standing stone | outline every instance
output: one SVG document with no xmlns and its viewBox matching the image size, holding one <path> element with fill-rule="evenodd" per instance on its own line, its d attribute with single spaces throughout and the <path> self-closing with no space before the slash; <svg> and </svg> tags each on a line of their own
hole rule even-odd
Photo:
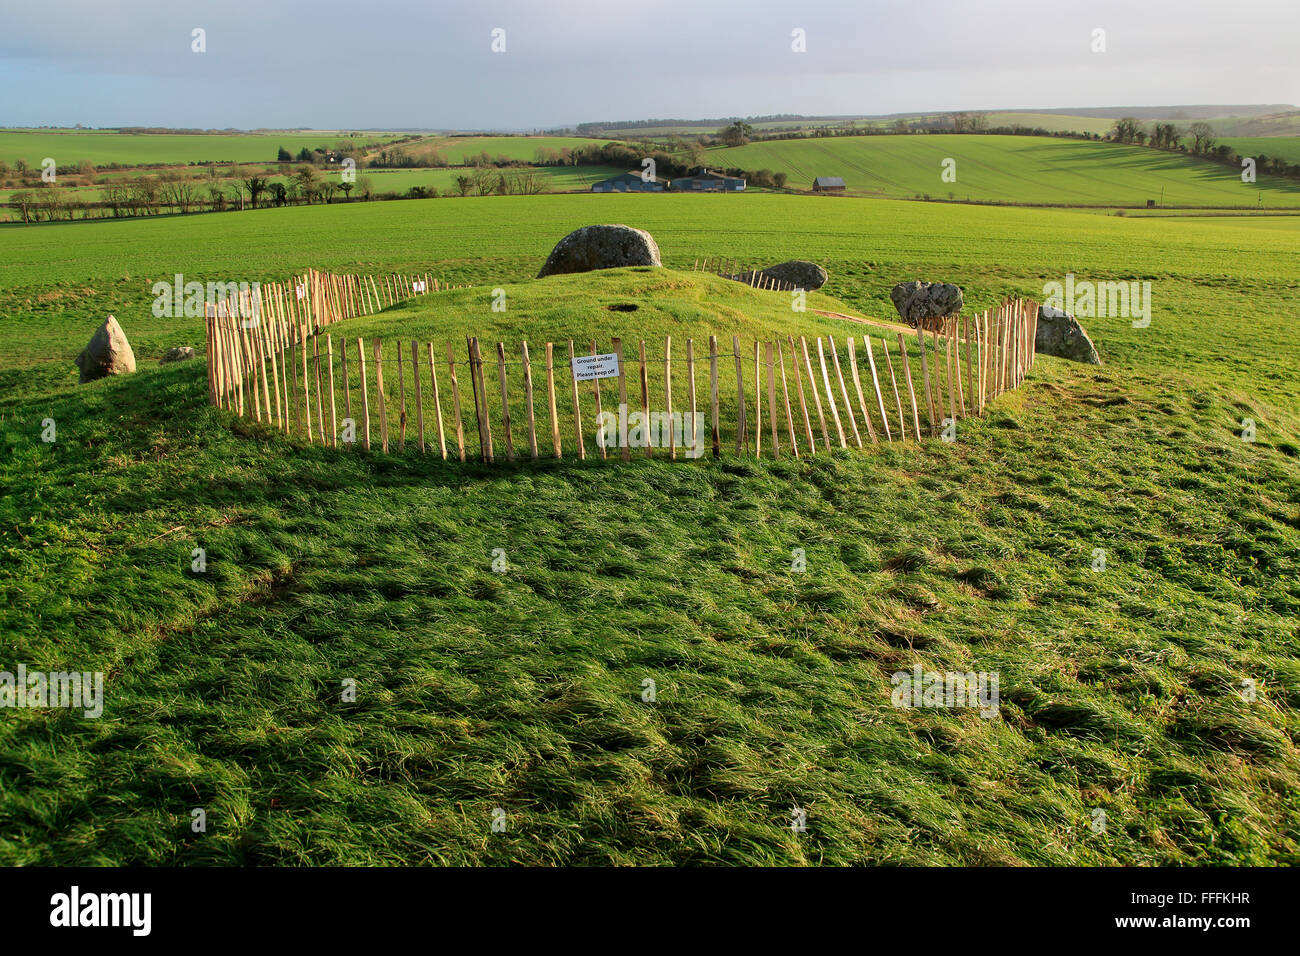
<svg viewBox="0 0 1300 956">
<path fill-rule="evenodd" d="M 1101 365 L 1101 361 L 1094 345 L 1087 333 L 1074 316 L 1050 306 L 1042 305 L 1038 309 L 1037 327 L 1035 337 L 1035 351 L 1040 354 L 1046 354 L 1088 364 Z"/>
<path fill-rule="evenodd" d="M 611 225 L 594 225 L 583 227 L 567 235 L 556 245 L 539 273 L 538 278 L 559 274 L 579 273 L 602 269 L 632 266 L 661 266 L 660 252 L 654 239 L 648 232 L 621 224 Z"/>
<path fill-rule="evenodd" d="M 136 370 L 135 357 L 124 332 L 114 316 L 110 315 L 94 334 L 86 347 L 76 360 L 80 373 L 79 382 L 83 384 L 111 375 L 131 373 Z"/>
<path fill-rule="evenodd" d="M 896 285 L 891 292 L 890 297 L 901 317 L 913 326 L 931 319 L 938 319 L 958 314 L 963 306 L 963 293 L 961 287 L 946 283 L 928 283 L 914 280 Z"/>
</svg>

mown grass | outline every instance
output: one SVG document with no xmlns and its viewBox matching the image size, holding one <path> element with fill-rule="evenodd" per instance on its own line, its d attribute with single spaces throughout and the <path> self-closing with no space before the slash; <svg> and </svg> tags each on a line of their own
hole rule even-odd
<svg viewBox="0 0 1300 956">
<path fill-rule="evenodd" d="M 621 218 L 652 229 L 673 265 L 704 255 L 822 258 L 833 272 L 828 292 L 881 319 L 889 284 L 914 275 L 965 282 L 974 308 L 1014 291 L 1035 295 L 1057 270 L 1156 281 L 1156 312 L 1147 330 L 1119 318 L 1089 322 L 1107 365 L 1092 369 L 1041 358 L 1029 382 L 948 444 L 879 446 L 800 461 L 545 462 L 488 468 L 425 457 L 311 447 L 208 407 L 201 364 L 152 366 L 163 343 L 197 342 L 193 320 L 147 320 L 147 274 L 287 271 L 304 263 L 440 267 L 480 288 L 424 299 L 348 329 L 404 337 L 602 338 L 640 318 L 638 334 L 696 338 L 739 324 L 764 335 L 782 314 L 746 289 L 709 277 L 635 272 L 528 282 L 555 238 L 610 208 L 598 197 L 387 204 L 384 215 L 331 208 L 213 218 L 215 229 L 176 220 L 0 231 L 6 257 L 0 433 L 1 667 L 103 669 L 109 694 L 105 715 L 0 711 L 0 859 L 12 863 L 645 863 L 1234 864 L 1296 862 L 1300 483 L 1294 232 L 1019 211 L 750 197 L 618 198 Z M 1001 714 L 892 708 L 889 675 L 913 667 L 999 673 Z M 136 376 L 77 387 L 65 367 L 104 307 L 118 308 L 143 360 Z M 607 296 L 644 301 L 635 314 L 599 309 Z M 790 831 L 792 806 L 807 810 L 808 832 Z M 192 548 L 207 549 L 207 573 L 190 572 Z M 501 283 L 510 307 L 493 314 L 490 289 Z M 59 423 L 56 444 L 39 441 L 44 417 Z M 208 833 L 190 831 L 193 808 L 207 809 Z M 1242 417 L 1258 422 L 1257 441 L 1241 440 Z M 508 831 L 490 831 L 496 807 L 508 811 Z M 808 571 L 792 571 L 792 549 L 807 551 Z M 339 699 L 345 679 L 357 681 L 355 704 Z M 1105 834 L 1090 830 L 1096 808 L 1108 814 Z"/>
</svg>

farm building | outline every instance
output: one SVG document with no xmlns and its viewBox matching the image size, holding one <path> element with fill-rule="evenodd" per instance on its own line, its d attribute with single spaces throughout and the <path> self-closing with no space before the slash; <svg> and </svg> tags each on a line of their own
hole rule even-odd
<svg viewBox="0 0 1300 956">
<path fill-rule="evenodd" d="M 742 178 L 731 177 L 704 169 L 699 169 L 695 175 L 676 178 L 671 181 L 670 189 L 674 191 L 744 191 L 747 182 Z"/>
<path fill-rule="evenodd" d="M 656 177 L 652 178 L 648 181 L 643 180 L 641 171 L 633 170 L 593 184 L 590 191 L 599 193 L 610 192 L 628 192 L 632 191 L 655 192 L 663 192 L 668 185 L 668 180 Z"/>
<path fill-rule="evenodd" d="M 819 176 L 814 179 L 813 192 L 830 193 L 843 193 L 846 188 L 845 183 L 842 177 Z"/>
</svg>

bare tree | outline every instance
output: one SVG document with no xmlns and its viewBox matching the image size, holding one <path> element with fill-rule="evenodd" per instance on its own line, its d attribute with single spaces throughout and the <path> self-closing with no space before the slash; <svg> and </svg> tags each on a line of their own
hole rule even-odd
<svg viewBox="0 0 1300 956">
<path fill-rule="evenodd" d="M 1189 132 L 1194 138 L 1193 151 L 1197 153 L 1207 153 L 1214 147 L 1215 137 L 1213 129 L 1209 124 L 1203 121 L 1199 121 L 1192 124 L 1189 128 Z"/>
</svg>

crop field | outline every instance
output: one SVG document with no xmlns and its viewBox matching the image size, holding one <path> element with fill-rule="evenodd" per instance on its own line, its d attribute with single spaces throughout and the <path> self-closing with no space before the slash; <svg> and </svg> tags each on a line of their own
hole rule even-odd
<svg viewBox="0 0 1300 956">
<path fill-rule="evenodd" d="M 399 151 L 404 155 L 418 156 L 435 151 L 453 165 L 461 164 L 486 152 L 493 160 L 502 155 L 513 160 L 530 163 L 534 160 L 539 149 L 556 150 L 601 144 L 609 140 L 577 137 L 551 136 L 432 136 L 417 142 L 402 146 Z"/>
<path fill-rule="evenodd" d="M 519 197 L 342 204 L 209 215 L 0 227 L 0 627 L 5 662 L 106 673 L 105 717 L 15 709 L 0 724 L 0 864 L 282 864 L 555 863 L 1271 864 L 1300 862 L 1300 327 L 1300 218 L 1124 218 L 1079 212 L 753 194 Z M 792 311 L 788 299 L 690 270 L 705 255 L 757 266 L 798 257 L 823 262 L 832 278 L 809 306 L 891 320 L 894 282 L 940 278 L 963 285 L 969 312 L 1066 277 L 1152 282 L 1151 326 L 1120 317 L 1083 318 L 1106 364 L 1090 368 L 1042 356 L 1025 386 L 1000 398 L 986 418 L 959 421 L 956 443 L 889 443 L 799 459 L 539 463 L 495 467 L 312 446 L 208 406 L 202 361 L 156 365 L 167 346 L 204 344 L 201 320 L 153 315 L 153 281 L 281 279 L 308 266 L 352 273 L 425 272 L 474 287 L 432 295 L 330 328 L 331 335 L 518 343 L 719 337 L 864 333 L 864 325 Z M 554 243 L 590 222 L 628 222 L 656 236 L 666 268 L 532 279 Z M 1000 673 L 1000 714 L 890 706 L 890 674 L 914 668 Z M 107 312 L 119 318 L 137 354 L 138 373 L 78 387 L 72 360 Z M 958 157 L 958 189 L 981 173 L 972 137 L 897 139 Z M 1122 195 L 1083 149 L 1072 163 L 1080 193 Z M 1173 165 L 1163 176 L 1212 202 L 1220 186 Z M 510 814 L 509 832 L 486 836 L 495 807 Z M 208 833 L 190 832 L 191 807 L 207 807 Z M 1010 188 L 1009 174 L 987 170 L 988 190 Z M 791 807 L 807 811 L 807 832 L 791 832 Z M 193 548 L 206 549 L 207 571 L 191 571 Z M 1126 173 L 1145 184 L 1144 150 Z M 57 423 L 57 442 L 40 440 L 44 420 Z"/>
<path fill-rule="evenodd" d="M 776 141 L 709 150 L 709 162 L 714 166 L 786 172 L 791 188 L 810 189 L 815 176 L 842 176 L 850 191 L 886 196 L 1048 204 L 1143 206 L 1150 198 L 1168 206 L 1247 206 L 1300 207 L 1300 182 L 1260 175 L 1257 184 L 1245 185 L 1235 169 L 1186 155 L 1103 142 L 1015 136 L 907 135 Z M 949 157 L 956 161 L 956 182 L 941 181 L 942 162 Z"/>
<path fill-rule="evenodd" d="M 33 168 L 39 168 L 45 156 L 53 158 L 59 166 L 72 166 L 86 160 L 93 164 L 164 165 L 215 162 L 273 162 L 281 145 L 295 155 L 303 148 L 329 148 L 349 137 L 347 132 L 329 131 L 273 133 L 159 134 L 66 130 L 40 130 L 30 131 L 0 130 L 0 159 L 11 164 L 18 159 L 24 159 Z M 355 139 L 361 142 L 381 142 L 395 136 L 381 133 L 357 133 Z"/>
</svg>

